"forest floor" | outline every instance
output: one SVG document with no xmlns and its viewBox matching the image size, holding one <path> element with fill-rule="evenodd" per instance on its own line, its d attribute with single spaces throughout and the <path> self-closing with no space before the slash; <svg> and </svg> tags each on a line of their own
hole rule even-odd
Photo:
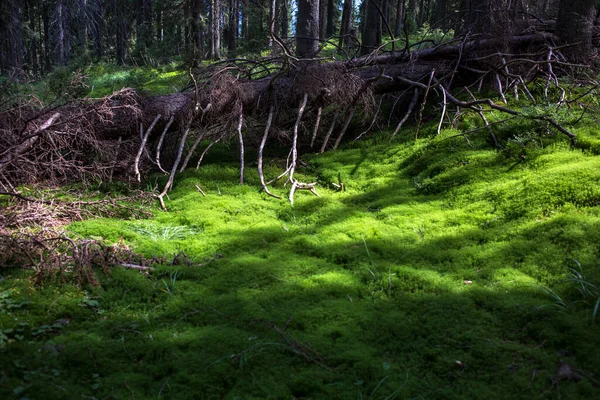
<svg viewBox="0 0 600 400">
<path fill-rule="evenodd" d="M 435 135 L 436 121 L 422 126 L 416 141 L 414 128 L 407 128 L 391 141 L 389 132 L 381 132 L 324 155 L 300 155 L 306 166 L 297 171 L 303 182 L 318 181 L 318 198 L 307 192 L 297 192 L 294 206 L 261 193 L 257 172 L 248 165 L 245 184 L 240 186 L 236 144 L 222 145 L 206 157 L 202 168 L 178 175 L 165 212 L 156 207 L 151 218 L 143 220 L 94 219 L 70 224 L 68 231 L 74 236 L 124 244 L 146 256 L 174 260 L 145 273 L 116 267 L 107 274 L 97 271 L 101 285 L 84 287 L 48 281 L 42 286 L 33 286 L 30 270 L 0 269 L 0 398 L 64 398 L 283 399 L 410 399 L 543 398 L 588 399 L 600 397 L 600 323 L 598 315 L 600 277 L 600 134 L 592 120 L 583 120 L 573 129 L 586 149 L 572 149 L 565 138 L 508 122 L 496 134 L 508 141 L 505 151 L 492 150 L 482 130 L 467 136 L 455 136 L 473 127 L 477 117 L 465 117 L 458 126 Z M 275 176 L 282 171 L 284 159 L 271 157 L 265 175 Z M 153 176 L 144 184 L 150 187 L 166 178 Z M 272 190 L 285 196 L 286 189 L 279 183 Z M 347 188 L 337 192 L 338 173 Z"/>
</svg>

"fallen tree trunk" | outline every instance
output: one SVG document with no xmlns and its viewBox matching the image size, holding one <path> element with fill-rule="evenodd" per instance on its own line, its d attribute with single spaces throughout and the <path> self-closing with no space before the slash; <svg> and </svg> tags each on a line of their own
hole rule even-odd
<svg viewBox="0 0 600 400">
<path fill-rule="evenodd" d="M 246 134 L 261 135 L 266 119 L 274 136 L 292 141 L 292 155 L 304 140 L 312 146 L 318 137 L 318 126 L 307 120 L 316 109 L 323 126 L 330 128 L 320 150 L 325 149 L 332 134 L 336 137 L 334 148 L 339 145 L 355 114 L 365 119 L 375 114 L 375 97 L 397 92 L 405 107 L 395 120 L 401 120 L 395 133 L 417 109 L 420 122 L 428 95 L 433 90 L 444 97 L 444 102 L 480 113 L 486 108 L 518 116 L 520 112 L 496 104 L 490 99 L 459 100 L 452 92 L 455 88 L 468 87 L 488 80 L 498 87 L 500 97 L 510 90 L 517 92 L 519 87 L 531 96 L 525 84 L 540 75 L 558 85 L 554 70 L 561 68 L 577 68 L 582 66 L 570 64 L 553 48 L 553 37 L 543 32 L 507 38 L 479 40 L 467 37 L 430 48 L 369 55 L 353 59 L 326 63 L 298 61 L 286 54 L 282 59 L 282 66 L 278 73 L 254 79 L 240 77 L 248 71 L 236 64 L 245 60 L 238 60 L 197 72 L 189 91 L 168 95 L 141 97 L 129 88 L 99 101 L 86 100 L 55 109 L 51 121 L 43 130 L 48 142 L 58 150 L 54 138 L 61 138 L 64 146 L 71 146 L 83 137 L 97 150 L 96 160 L 89 168 L 85 161 L 86 152 L 82 149 L 76 158 L 65 159 L 62 172 L 67 181 L 67 164 L 81 172 L 92 168 L 101 179 L 103 170 L 114 172 L 116 161 L 110 157 L 111 168 L 102 169 L 104 144 L 125 137 L 118 154 L 127 154 L 119 165 L 121 172 L 140 176 L 141 155 L 146 154 L 146 171 L 152 162 L 162 171 L 172 170 L 169 183 L 160 194 L 161 201 L 172 184 L 186 139 L 199 135 L 213 143 L 237 134 L 241 143 L 241 120 L 246 125 Z M 28 122 L 14 118 L 17 113 L 0 115 L 0 129 L 8 140 L 0 144 L 1 164 L 0 184 L 6 187 L 19 182 L 23 167 L 16 164 L 20 161 L 33 170 L 31 164 L 42 160 L 49 169 L 36 172 L 43 178 L 54 168 L 49 160 L 56 159 L 22 139 L 39 136 L 32 127 L 48 120 L 49 111 L 29 112 Z M 549 124 L 574 141 L 574 135 L 548 116 L 528 117 Z M 139 138 L 140 126 L 156 127 L 152 136 L 150 128 Z M 305 139 L 297 132 L 314 130 L 311 137 Z M 155 156 L 150 155 L 148 148 L 157 150 Z M 28 143 L 25 150 L 18 143 Z M 186 165 L 192 155 L 191 151 L 186 158 Z M 260 158 L 265 143 L 261 143 Z M 293 125 L 293 134 L 288 128 Z"/>
</svg>

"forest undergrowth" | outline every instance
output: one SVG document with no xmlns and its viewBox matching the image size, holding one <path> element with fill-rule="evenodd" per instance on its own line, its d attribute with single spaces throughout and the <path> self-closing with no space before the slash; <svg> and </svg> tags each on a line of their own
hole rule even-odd
<svg viewBox="0 0 600 400">
<path fill-rule="evenodd" d="M 391 141 L 391 132 L 374 133 L 368 139 L 347 144 L 342 150 L 313 156 L 301 150 L 302 167 L 297 172 L 303 182 L 317 182 L 318 198 L 307 192 L 297 193 L 294 206 L 261 193 L 258 173 L 247 164 L 245 185 L 238 185 L 239 167 L 234 143 L 215 145 L 199 170 L 188 170 L 179 176 L 169 197 L 169 212 L 153 209 L 151 218 L 134 220 L 103 218 L 74 222 L 66 228 L 71 236 L 119 246 L 163 263 L 142 271 L 118 268 L 96 272 L 100 285 L 91 286 L 47 280 L 41 286 L 33 284 L 31 270 L 0 268 L 0 398 L 22 398 L 331 399 L 597 398 L 600 392 L 600 140 L 594 116 L 586 116 L 570 128 L 579 136 L 576 149 L 563 137 L 517 120 L 494 126 L 496 136 L 507 146 L 502 150 L 492 149 L 483 130 L 461 134 L 475 128 L 478 116 L 464 116 L 457 125 L 436 135 L 437 121 L 424 124 L 416 140 L 415 128 L 407 128 Z M 285 154 L 273 147 L 264 174 L 277 177 L 285 163 Z M 165 176 L 152 176 L 143 184 L 148 188 L 164 185 Z M 271 189 L 277 194 L 286 194 L 281 183 Z M 343 181 L 343 192 L 334 186 Z"/>
</svg>

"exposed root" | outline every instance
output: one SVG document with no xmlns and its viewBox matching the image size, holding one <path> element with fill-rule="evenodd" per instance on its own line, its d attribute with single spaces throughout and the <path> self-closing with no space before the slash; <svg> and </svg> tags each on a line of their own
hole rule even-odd
<svg viewBox="0 0 600 400">
<path fill-rule="evenodd" d="M 203 138 L 204 138 L 205 134 L 206 133 L 202 132 L 198 134 L 196 139 L 185 158 L 179 171 L 181 173 L 185 170 L 187 166 L 197 147 Z"/>
<path fill-rule="evenodd" d="M 167 211 L 164 201 L 164 197 L 170 189 L 173 183 L 174 179 L 182 154 L 189 131 L 189 128 L 185 130 L 185 131 L 181 139 L 175 162 L 173 164 L 168 181 L 163 190 L 157 197 L 158 197 L 160 204 L 163 210 Z"/>
<path fill-rule="evenodd" d="M 142 138 L 141 142 L 140 147 L 134 161 L 134 170 L 137 182 L 141 182 L 141 177 L 139 169 L 139 162 L 142 155 L 146 147 L 146 143 L 151 132 L 158 121 L 161 117 L 161 114 L 158 114 L 153 121 L 146 131 Z M 142 133 L 143 129 L 143 125 L 140 125 L 140 132 Z"/>
<path fill-rule="evenodd" d="M 420 96 L 420 90 L 417 86 L 414 90 L 414 92 L 413 97 L 409 106 L 404 116 L 398 124 L 391 137 L 393 139 L 400 130 L 403 125 L 408 119 L 412 113 L 415 107 Z"/>
<path fill-rule="evenodd" d="M 336 150 L 341 142 L 341 141 L 345 134 L 354 116 L 355 112 L 355 107 L 351 106 L 348 111 L 344 124 L 336 140 L 332 149 L 332 150 Z"/>
<path fill-rule="evenodd" d="M 319 152 L 321 155 L 326 150 L 328 143 L 337 122 L 338 116 L 339 114 L 337 109 L 332 120 L 329 128 L 324 139 L 323 143 Z"/>
<path fill-rule="evenodd" d="M 160 158 L 160 154 L 163 143 L 167 132 L 174 121 L 174 116 L 171 116 L 162 133 L 159 139 L 156 149 L 155 163 L 162 172 L 166 174 L 167 170 L 166 172 L 161 165 Z"/>
<path fill-rule="evenodd" d="M 264 133 L 259 147 L 258 154 L 258 159 L 257 166 L 260 182 L 263 189 L 268 195 L 276 198 L 281 200 L 281 197 L 270 192 L 264 178 L 263 167 L 263 153 L 265 145 L 267 141 L 273 118 L 274 114 L 274 108 L 272 105 L 269 109 L 269 113 L 268 115 Z"/>
<path fill-rule="evenodd" d="M 314 144 L 317 136 L 321 118 L 322 112 L 322 107 L 318 107 L 317 114 L 312 136 L 310 145 L 311 149 L 314 147 Z"/>
<path fill-rule="evenodd" d="M 240 146 L 240 184 L 244 184 L 244 169 L 245 165 L 244 160 L 244 144 L 242 132 L 243 120 L 243 112 L 240 110 L 238 126 L 237 125 L 238 138 Z"/>
</svg>

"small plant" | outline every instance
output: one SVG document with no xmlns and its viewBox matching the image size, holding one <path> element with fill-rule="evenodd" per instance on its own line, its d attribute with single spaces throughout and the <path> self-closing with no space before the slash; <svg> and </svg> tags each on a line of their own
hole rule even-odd
<svg viewBox="0 0 600 400">
<path fill-rule="evenodd" d="M 165 288 L 160 290 L 168 294 L 173 295 L 175 292 L 175 285 L 179 276 L 180 272 L 179 270 L 175 270 L 173 271 L 169 271 L 169 279 L 168 283 L 165 279 L 161 279 L 162 282 Z"/>
<path fill-rule="evenodd" d="M 161 240 L 165 241 L 180 240 L 186 239 L 187 237 L 198 233 L 198 230 L 196 229 L 181 225 L 177 226 L 155 226 L 149 225 L 147 226 L 132 226 L 132 230 L 141 235 L 151 240 L 156 241 Z"/>
<path fill-rule="evenodd" d="M 10 313 L 11 310 L 19 309 L 31 303 L 28 301 L 17 301 L 10 298 L 11 294 L 8 290 L 4 292 L 0 292 L 0 313 Z"/>
<path fill-rule="evenodd" d="M 576 310 L 581 304 L 585 308 L 592 308 L 591 322 L 594 324 L 600 308 L 600 290 L 597 285 L 593 283 L 585 276 L 583 268 L 580 262 L 576 259 L 572 259 L 576 266 L 568 268 L 567 278 L 561 283 L 569 286 L 569 289 L 575 289 L 578 294 L 574 299 L 570 301 L 553 290 L 549 288 L 543 288 L 543 290 L 552 300 L 554 306 L 562 310 Z"/>
</svg>

